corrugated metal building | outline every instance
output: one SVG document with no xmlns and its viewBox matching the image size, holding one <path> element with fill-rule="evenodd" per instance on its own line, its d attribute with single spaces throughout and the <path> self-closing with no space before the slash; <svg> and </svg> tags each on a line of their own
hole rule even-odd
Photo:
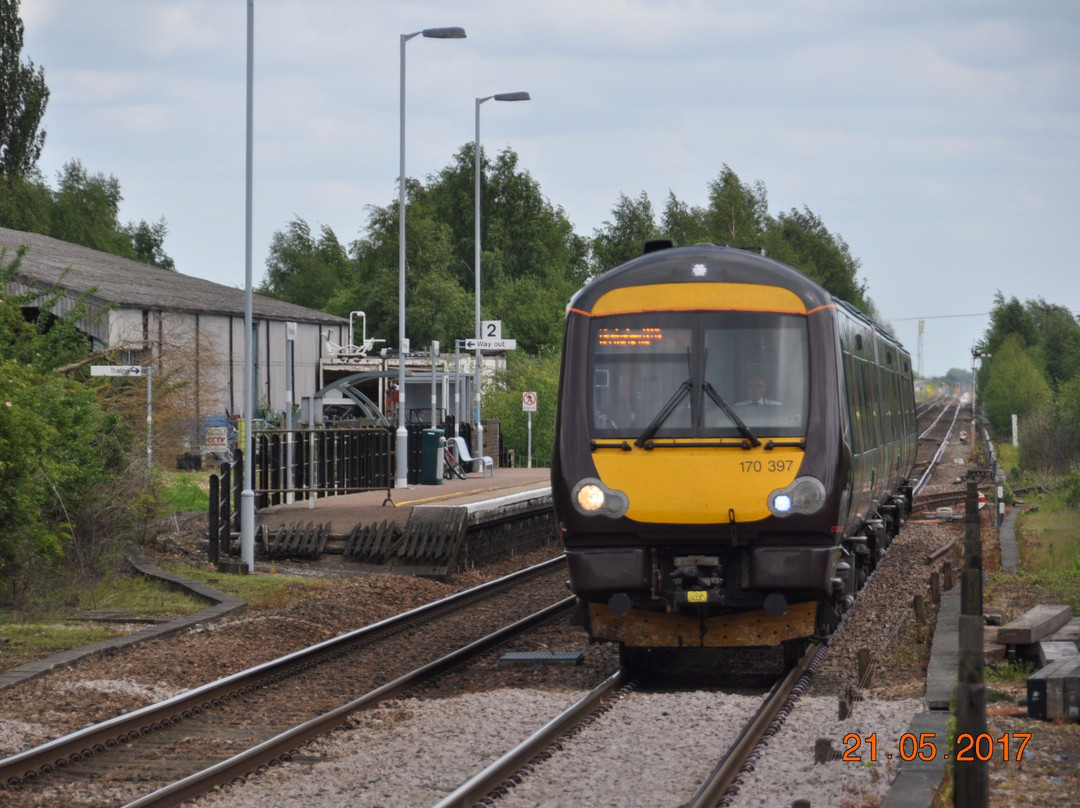
<svg viewBox="0 0 1080 808">
<path fill-rule="evenodd" d="M 40 235 L 0 228 L 0 250 L 6 249 L 1 265 L 10 266 L 20 246 L 28 248 L 9 292 L 54 288 L 64 292 L 51 309 L 54 314 L 66 314 L 83 300 L 88 308 L 80 326 L 92 339 L 96 348 L 108 348 L 115 362 L 153 366 L 155 374 L 170 373 L 186 382 L 193 417 L 200 422 L 206 417 L 240 413 L 243 405 L 243 378 L 245 290 L 196 278 Z M 285 376 L 287 323 L 297 323 L 293 354 L 294 402 L 315 394 L 320 385 L 320 360 L 329 353 L 328 342 L 340 345 L 349 343 L 349 321 L 343 318 L 255 294 L 253 306 L 255 340 L 253 344 L 257 403 L 282 412 L 286 404 Z"/>
</svg>

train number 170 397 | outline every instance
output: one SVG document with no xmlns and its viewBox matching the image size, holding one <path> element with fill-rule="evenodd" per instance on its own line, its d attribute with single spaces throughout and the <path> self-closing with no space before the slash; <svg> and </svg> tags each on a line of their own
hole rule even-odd
<svg viewBox="0 0 1080 808">
<path fill-rule="evenodd" d="M 779 472 L 790 472 L 794 465 L 795 460 L 789 459 L 771 459 L 767 460 L 755 460 L 739 461 L 740 470 L 744 473 Z"/>
</svg>

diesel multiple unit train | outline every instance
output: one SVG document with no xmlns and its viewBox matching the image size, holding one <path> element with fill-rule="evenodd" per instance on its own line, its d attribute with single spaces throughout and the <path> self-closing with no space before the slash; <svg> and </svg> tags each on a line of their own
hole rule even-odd
<svg viewBox="0 0 1080 808">
<path fill-rule="evenodd" d="M 782 646 L 790 662 L 811 637 L 829 634 L 900 528 L 911 505 L 911 476 L 917 444 L 911 358 L 899 343 L 855 309 L 791 267 L 749 251 L 711 245 L 679 247 L 660 240 L 646 244 L 644 254 L 602 274 L 578 291 L 567 307 L 551 478 L 555 513 L 569 566 L 570 587 L 579 599 L 574 619 L 596 640 L 619 642 L 623 651 L 672 647 Z"/>
</svg>

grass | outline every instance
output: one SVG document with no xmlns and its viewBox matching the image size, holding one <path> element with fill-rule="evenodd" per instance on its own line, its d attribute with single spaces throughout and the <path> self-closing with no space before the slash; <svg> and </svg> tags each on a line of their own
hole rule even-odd
<svg viewBox="0 0 1080 808">
<path fill-rule="evenodd" d="M 985 680 L 988 685 L 1000 684 L 1005 685 L 1016 685 L 1024 683 L 1038 666 L 1032 663 L 1021 660 L 1006 660 L 994 665 L 990 665 L 985 668 Z"/>
<path fill-rule="evenodd" d="M 991 575 L 986 590 L 987 598 L 1004 595 L 1010 600 L 1025 600 L 1023 593 L 1037 594 L 1038 602 L 1068 604 L 1075 614 L 1080 614 L 1080 532 L 1075 527 L 1080 514 L 1077 509 L 1066 506 L 1063 493 L 1039 494 L 1025 497 L 1025 503 L 1030 508 L 1017 518 L 1016 535 L 1020 560 L 1020 571 L 1014 575 L 996 572 Z"/>
<path fill-rule="evenodd" d="M 45 657 L 63 650 L 97 642 L 125 633 L 119 628 L 86 623 L 28 622 L 7 622 L 9 616 L 0 614 L 0 669 L 7 669 L 28 660 Z M 6 664 L 10 658 L 12 665 Z"/>
<path fill-rule="evenodd" d="M 244 600 L 250 608 L 283 608 L 301 599 L 307 591 L 329 585 L 325 579 L 278 575 L 243 575 L 223 574 L 210 567 L 194 567 L 164 564 L 163 568 L 169 571 L 206 584 L 222 592 Z"/>
<path fill-rule="evenodd" d="M 140 576 L 132 577 L 111 577 L 90 588 L 78 591 L 76 611 L 80 613 L 99 611 L 117 612 L 131 618 L 157 618 L 176 617 L 201 611 L 207 607 L 207 601 L 171 587 L 159 581 Z"/>
<path fill-rule="evenodd" d="M 105 625 L 71 618 L 97 612 L 110 612 L 122 619 L 148 618 L 163 619 L 194 613 L 207 607 L 207 601 L 174 589 L 161 582 L 140 576 L 111 578 L 78 593 L 70 608 L 62 612 L 33 615 L 15 612 L 0 612 L 0 670 L 6 670 L 28 661 L 82 645 L 95 643 L 130 631 L 116 624 Z M 328 581 L 296 576 L 222 574 L 209 567 L 191 567 L 175 564 L 163 566 L 173 572 L 244 600 L 250 608 L 282 608 L 300 600 L 308 591 L 327 585 Z"/>
<path fill-rule="evenodd" d="M 31 659 L 43 657 L 63 650 L 97 642 L 130 632 L 130 628 L 123 627 L 118 623 L 103 624 L 73 618 L 88 617 L 95 612 L 108 612 L 119 620 L 146 619 L 162 619 L 194 613 L 206 608 L 207 601 L 171 588 L 161 582 L 140 576 L 129 577 L 111 576 L 93 586 L 75 591 L 70 606 L 38 614 L 29 614 L 12 611 L 0 612 L 0 669 L 6 669 Z"/>
<path fill-rule="evenodd" d="M 209 505 L 208 481 L 210 472 L 162 472 L 161 477 L 161 485 L 163 505 L 168 512 L 183 512 L 208 511 Z"/>
</svg>

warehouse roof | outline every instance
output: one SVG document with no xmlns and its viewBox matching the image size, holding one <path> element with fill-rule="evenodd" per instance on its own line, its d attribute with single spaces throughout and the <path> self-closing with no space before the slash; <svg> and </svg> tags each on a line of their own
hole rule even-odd
<svg viewBox="0 0 1080 808">
<path fill-rule="evenodd" d="M 91 299 L 100 304 L 115 304 L 129 308 L 243 316 L 245 309 L 245 289 L 216 283 L 37 234 L 0 228 L 0 252 L 6 248 L 3 265 L 9 265 L 18 249 L 24 245 L 28 248 L 15 279 L 25 285 L 41 288 L 55 287 L 80 296 L 93 290 Z M 336 324 L 347 323 L 346 319 L 305 307 L 259 295 L 253 295 L 253 313 L 256 318 Z"/>
</svg>

